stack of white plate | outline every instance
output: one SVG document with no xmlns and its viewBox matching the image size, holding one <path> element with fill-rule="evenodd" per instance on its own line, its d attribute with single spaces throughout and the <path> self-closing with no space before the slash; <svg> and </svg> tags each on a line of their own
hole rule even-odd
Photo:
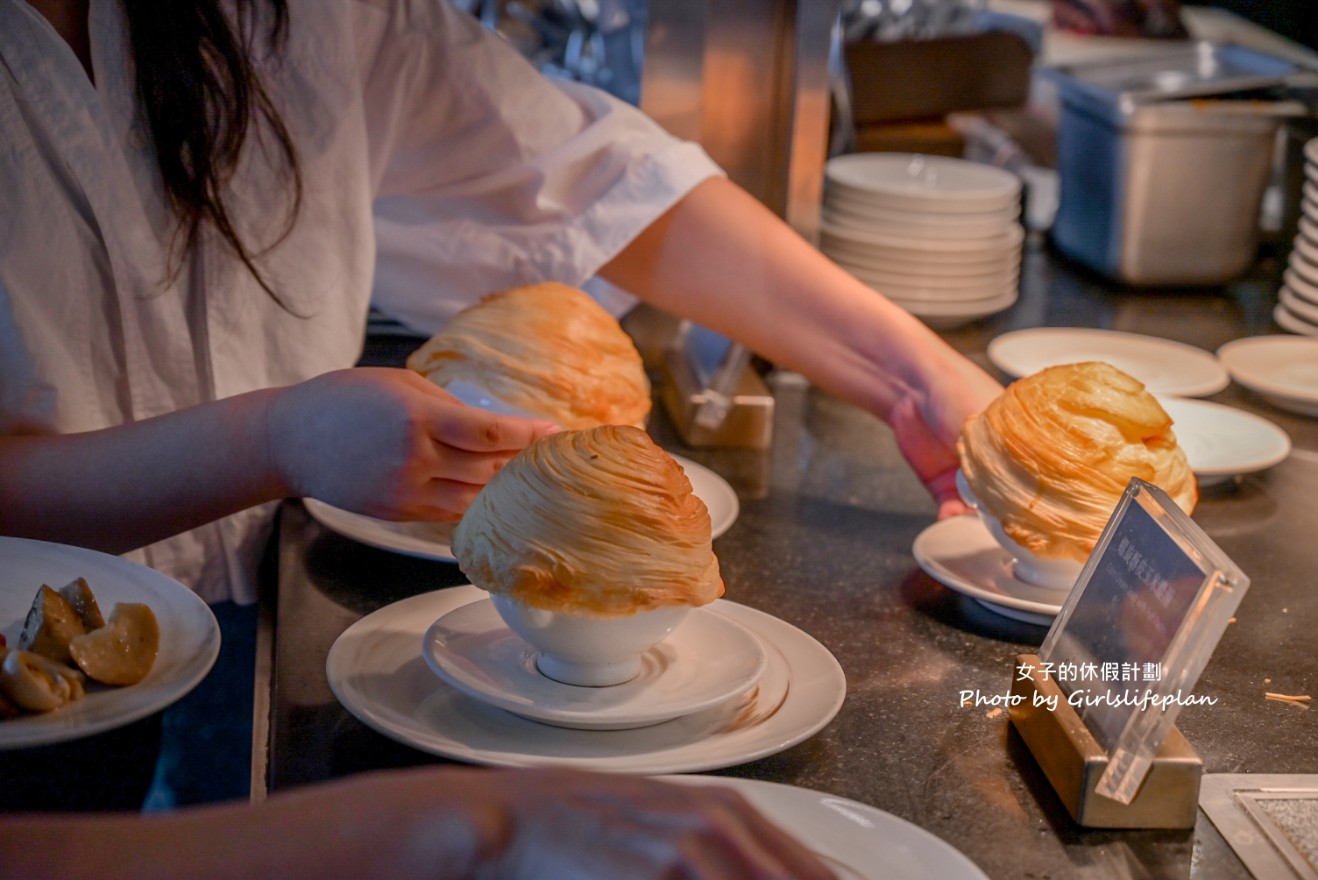
<svg viewBox="0 0 1318 880">
<path fill-rule="evenodd" d="M 1019 219 L 1021 182 L 1014 174 L 994 167 L 956 158 L 900 153 L 862 153 L 835 157 L 827 162 L 820 246 L 824 253 L 858 278 L 934 327 L 955 326 L 1005 310 L 1017 300 L 1023 232 Z"/>
<path fill-rule="evenodd" d="M 1295 237 L 1274 317 L 1278 325 L 1290 332 L 1318 337 L 1318 138 L 1307 142 L 1304 152 L 1306 179 L 1303 188 L 1302 212 L 1299 222 L 1299 231 Z"/>
</svg>

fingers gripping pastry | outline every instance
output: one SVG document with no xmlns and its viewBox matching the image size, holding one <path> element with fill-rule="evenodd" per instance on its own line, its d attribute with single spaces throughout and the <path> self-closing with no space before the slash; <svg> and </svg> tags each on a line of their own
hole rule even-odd
<svg viewBox="0 0 1318 880">
<path fill-rule="evenodd" d="M 1090 362 L 1048 368 L 1011 384 L 997 400 L 966 424 L 958 443 L 960 462 L 968 484 L 982 508 L 1000 520 L 1006 535 L 1041 558 L 1087 560 L 1131 477 L 1137 477 L 1164 490 L 1189 514 L 1197 502 L 1197 484 L 1182 449 L 1178 446 L 1169 415 L 1139 381 L 1106 363 Z"/>
<path fill-rule="evenodd" d="M 557 283 L 544 283 L 497 292 L 457 314 L 448 325 L 407 359 L 407 366 L 443 388 L 457 381 L 465 381 L 514 406 L 552 420 L 570 430 L 609 424 L 644 425 L 651 406 L 650 387 L 639 353 L 616 319 L 582 291 Z"/>
<path fill-rule="evenodd" d="M 452 547 L 462 571 L 479 587 L 547 611 L 617 616 L 673 605 L 701 606 L 722 595 L 724 588 L 712 547 L 710 517 L 704 504 L 693 492 L 683 469 L 642 430 L 628 426 L 605 426 L 578 431 L 565 431 L 539 440 L 510 461 L 482 490 L 455 530 Z"/>
</svg>

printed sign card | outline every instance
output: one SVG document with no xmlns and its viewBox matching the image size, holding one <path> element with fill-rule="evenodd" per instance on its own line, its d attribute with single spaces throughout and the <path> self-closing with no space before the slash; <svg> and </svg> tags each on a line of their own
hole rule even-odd
<svg viewBox="0 0 1318 880">
<path fill-rule="evenodd" d="M 1133 477 L 1040 651 L 1040 656 L 1096 740 L 1109 752 L 1109 763 L 1096 789 L 1099 794 L 1127 805 L 1134 798 L 1156 752 L 1183 707 L 1203 701 L 1191 692 L 1249 585 L 1249 579 L 1203 531 L 1160 488 Z"/>
</svg>

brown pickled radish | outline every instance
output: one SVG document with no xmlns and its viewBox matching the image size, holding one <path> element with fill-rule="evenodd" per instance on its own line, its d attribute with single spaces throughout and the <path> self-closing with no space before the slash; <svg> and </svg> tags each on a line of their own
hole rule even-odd
<svg viewBox="0 0 1318 880">
<path fill-rule="evenodd" d="M 59 594 L 64 597 L 81 620 L 86 630 L 90 631 L 105 626 L 105 621 L 94 595 L 87 581 L 83 577 L 79 577 L 59 589 Z"/>
<path fill-rule="evenodd" d="M 59 662 L 68 662 L 70 658 L 69 646 L 72 640 L 86 632 L 84 623 L 66 597 L 47 585 L 42 584 L 27 615 L 18 642 L 18 647 Z"/>
<path fill-rule="evenodd" d="M 87 676 L 101 683 L 115 685 L 130 685 L 139 682 L 150 672 L 158 651 L 160 635 L 157 620 L 149 606 L 139 603 L 120 603 L 115 605 L 105 626 L 75 638 L 69 643 L 69 654 Z"/>
</svg>

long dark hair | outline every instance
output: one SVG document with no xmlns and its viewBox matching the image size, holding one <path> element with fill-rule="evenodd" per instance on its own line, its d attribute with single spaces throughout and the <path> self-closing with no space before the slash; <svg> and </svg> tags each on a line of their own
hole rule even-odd
<svg viewBox="0 0 1318 880">
<path fill-rule="evenodd" d="M 128 22 L 139 100 L 149 126 L 154 152 L 171 208 L 179 224 L 170 255 L 170 278 L 180 270 L 183 256 L 195 245 L 204 222 L 212 225 L 268 294 L 279 302 L 279 297 L 257 265 L 257 259 L 289 235 L 300 209 L 303 186 L 291 137 L 260 79 L 252 60 L 261 26 L 266 49 L 274 56 L 284 48 L 288 32 L 288 0 L 122 0 Z M 226 202 L 226 190 L 249 138 L 263 122 L 272 140 L 287 188 L 287 207 L 284 226 L 272 242 L 250 243 L 236 225 Z M 232 20 L 222 6 L 232 11 Z"/>
</svg>

